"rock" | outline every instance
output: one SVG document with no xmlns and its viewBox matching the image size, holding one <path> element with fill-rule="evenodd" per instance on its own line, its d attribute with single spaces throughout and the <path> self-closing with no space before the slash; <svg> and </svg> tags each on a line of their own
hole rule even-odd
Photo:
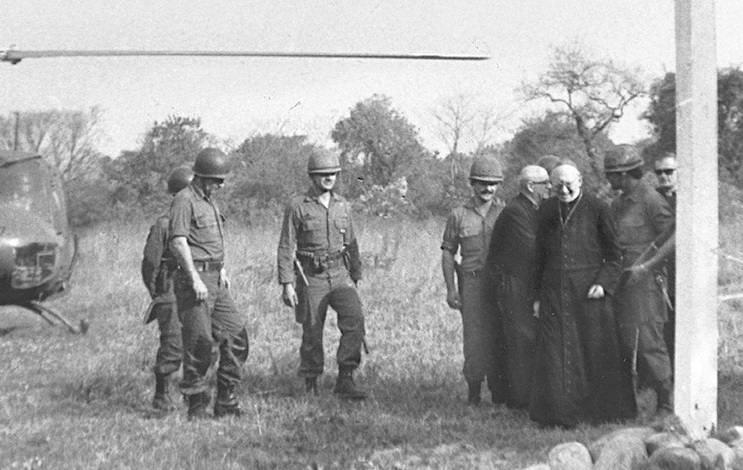
<svg viewBox="0 0 743 470">
<path fill-rule="evenodd" d="M 557 445 L 550 450 L 549 455 L 549 468 L 552 470 L 592 470 L 592 462 L 590 454 L 586 447 L 582 444 L 577 442 L 570 442 Z"/>
<path fill-rule="evenodd" d="M 700 456 L 692 449 L 688 448 L 677 448 L 672 447 L 660 449 L 650 457 L 650 464 L 661 470 L 701 470 Z"/>
<path fill-rule="evenodd" d="M 522 470 L 551 470 L 550 466 L 546 464 L 539 464 L 531 466 L 521 469 Z"/>
<path fill-rule="evenodd" d="M 699 456 L 702 470 L 718 470 L 715 465 L 720 459 L 724 464 L 723 469 L 729 466 L 734 457 L 734 451 L 720 440 L 712 438 L 702 440 L 693 442 L 691 448 L 695 450 Z"/>
<path fill-rule="evenodd" d="M 733 457 L 729 465 L 728 470 L 743 470 L 743 448 L 732 448 L 733 452 Z"/>
<path fill-rule="evenodd" d="M 604 444 L 599 457 L 593 466 L 593 470 L 621 470 L 632 469 L 641 463 L 646 461 L 648 457 L 645 443 L 638 435 L 626 434 L 619 434 Z"/>
<path fill-rule="evenodd" d="M 619 436 L 632 436 L 637 437 L 642 441 L 646 437 L 655 433 L 653 429 L 649 427 L 636 427 L 632 428 L 628 428 L 619 430 L 601 437 L 589 445 L 588 448 L 594 462 L 598 460 L 604 445 L 608 442 Z"/>
<path fill-rule="evenodd" d="M 648 455 L 652 455 L 656 451 L 661 448 L 674 447 L 685 447 L 691 444 L 691 439 L 690 437 L 673 432 L 664 432 L 651 435 L 645 438 L 644 443 L 645 443 Z"/>
<path fill-rule="evenodd" d="M 719 440 L 729 445 L 734 441 L 739 441 L 743 440 L 743 426 L 734 426 L 726 430 L 713 434 L 711 437 Z"/>
</svg>

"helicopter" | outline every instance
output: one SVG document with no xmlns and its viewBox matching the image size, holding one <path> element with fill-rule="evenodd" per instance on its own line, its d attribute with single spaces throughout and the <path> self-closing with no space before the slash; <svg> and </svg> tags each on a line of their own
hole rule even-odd
<svg viewBox="0 0 743 470">
<path fill-rule="evenodd" d="M 69 290 L 69 282 L 77 257 L 77 239 L 70 229 L 64 192 L 60 175 L 39 154 L 8 150 L 0 150 L 0 306 L 19 306 L 35 313 L 52 325 L 61 323 L 74 333 L 85 333 L 89 326 L 83 319 L 78 327 L 73 325 L 62 315 L 40 302 L 62 295 Z"/>
<path fill-rule="evenodd" d="M 41 303 L 69 292 L 69 282 L 77 257 L 77 239 L 69 226 L 65 198 L 61 178 L 54 168 L 45 162 L 41 155 L 0 149 L 0 306 L 18 306 L 34 312 L 51 324 L 61 323 L 74 333 L 86 333 L 89 324 L 84 320 L 76 327 L 61 314 Z M 107 57 L 151 57 L 166 56 L 296 58 L 335 59 L 360 59 L 444 61 L 473 61 L 488 60 L 488 56 L 466 55 L 350 53 L 278 52 L 243 51 L 168 51 L 124 50 L 17 50 L 12 47 L 0 52 L 0 61 L 16 65 L 25 59 Z"/>
</svg>

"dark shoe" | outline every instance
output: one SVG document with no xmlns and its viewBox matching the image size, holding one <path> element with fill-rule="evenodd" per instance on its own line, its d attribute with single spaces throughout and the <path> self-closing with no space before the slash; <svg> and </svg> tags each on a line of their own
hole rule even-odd
<svg viewBox="0 0 743 470">
<path fill-rule="evenodd" d="M 317 396 L 318 395 L 317 382 L 317 377 L 306 377 L 305 380 L 305 390 L 306 394 L 309 394 Z"/>
<path fill-rule="evenodd" d="M 217 398 L 214 407 L 214 414 L 215 418 L 220 418 L 226 416 L 240 417 L 242 413 L 234 391 L 234 386 L 218 386 Z"/>
<path fill-rule="evenodd" d="M 481 382 L 468 382 L 468 393 L 467 404 L 472 406 L 476 406 L 480 404 L 481 400 Z"/>
<path fill-rule="evenodd" d="M 208 419 L 209 415 L 207 409 L 211 398 L 208 392 L 204 392 L 196 394 L 189 395 L 187 399 L 188 403 L 188 407 L 187 418 L 189 421 L 194 420 L 199 420 Z"/>
<path fill-rule="evenodd" d="M 154 394 L 152 405 L 155 410 L 168 412 L 176 409 L 177 407 L 171 398 L 169 392 L 170 376 L 165 374 L 156 374 L 156 379 L 155 396 Z"/>
<path fill-rule="evenodd" d="M 341 373 L 338 377 L 333 392 L 336 394 L 342 399 L 357 400 L 362 400 L 367 398 L 367 393 L 355 385 L 352 374 L 348 373 Z"/>
</svg>

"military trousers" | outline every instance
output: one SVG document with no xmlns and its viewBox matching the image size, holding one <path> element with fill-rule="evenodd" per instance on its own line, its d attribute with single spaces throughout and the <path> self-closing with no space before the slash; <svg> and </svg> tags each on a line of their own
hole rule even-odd
<svg viewBox="0 0 743 470">
<path fill-rule="evenodd" d="M 337 313 L 337 325 L 341 333 L 336 358 L 339 370 L 353 371 L 359 366 L 361 359 L 361 348 L 365 331 L 361 300 L 348 272 L 343 265 L 319 273 L 307 272 L 308 285 L 299 284 L 297 288 L 298 300 L 296 318 L 302 325 L 303 332 L 300 350 L 300 364 L 298 375 L 302 377 L 314 377 L 322 374 L 324 370 L 324 358 L 323 333 L 328 307 L 332 308 Z"/>
<path fill-rule="evenodd" d="M 653 388 L 666 388 L 670 387 L 672 372 L 669 354 L 664 336 L 664 328 L 668 318 L 662 291 L 655 279 L 655 273 L 648 273 L 637 282 L 624 286 L 615 295 L 615 305 L 623 355 L 630 363 L 635 355 L 640 382 Z"/>
<path fill-rule="evenodd" d="M 159 345 L 153 370 L 157 375 L 169 375 L 175 372 L 180 368 L 183 356 L 182 341 L 182 327 L 178 315 L 176 303 L 167 303 L 159 304 L 154 307 L 159 331 Z"/>
<path fill-rule="evenodd" d="M 209 369 L 218 359 L 217 378 L 219 387 L 230 387 L 236 385 L 242 379 L 242 367 L 248 356 L 249 342 L 244 320 L 238 313 L 228 288 L 219 286 L 219 271 L 212 271 L 199 273 L 208 290 L 207 300 L 197 300 L 190 280 L 184 272 L 178 271 L 175 277 L 175 290 L 179 318 L 182 324 L 183 352 L 183 379 L 181 383 L 181 392 L 186 395 L 202 393 L 208 389 L 206 377 Z"/>
<path fill-rule="evenodd" d="M 524 276 L 500 275 L 496 280 L 496 288 L 498 299 L 498 311 L 504 335 L 507 380 L 509 387 L 507 402 L 509 406 L 517 408 L 528 408 L 530 400 L 537 320 L 533 313 L 534 291 L 529 280 Z"/>
<path fill-rule="evenodd" d="M 464 359 L 463 374 L 468 383 L 481 383 L 486 377 L 488 386 L 495 401 L 505 402 L 507 395 L 507 384 L 505 366 L 505 346 L 502 327 L 499 321 L 495 296 L 492 288 L 484 271 L 471 272 L 463 271 L 459 279 L 459 285 L 461 308 L 461 314 L 463 325 L 463 347 Z"/>
</svg>

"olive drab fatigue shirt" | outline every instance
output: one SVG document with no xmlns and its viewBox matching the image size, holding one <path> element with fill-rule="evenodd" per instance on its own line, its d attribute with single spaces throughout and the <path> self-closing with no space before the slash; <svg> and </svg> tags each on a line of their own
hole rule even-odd
<svg viewBox="0 0 743 470">
<path fill-rule="evenodd" d="M 348 249 L 349 261 L 348 269 L 352 280 L 357 281 L 362 278 L 361 266 L 356 237 L 349 203 L 339 194 L 332 192 L 327 210 L 317 199 L 321 193 L 313 186 L 305 195 L 294 199 L 285 214 L 278 249 L 278 278 L 280 284 L 295 283 L 294 259 L 296 251 L 320 255 L 340 253 L 343 249 Z"/>
<path fill-rule="evenodd" d="M 478 212 L 473 198 L 463 205 L 452 210 L 446 224 L 441 249 L 447 250 L 454 254 L 459 250 L 461 257 L 461 268 L 465 271 L 479 271 L 485 268 L 485 264 L 490 244 L 491 235 L 497 218 L 503 207 L 494 199 L 485 217 Z"/>
<path fill-rule="evenodd" d="M 225 219 L 217 207 L 204 193 L 199 187 L 192 183 L 176 195 L 170 210 L 170 239 L 181 236 L 186 237 L 194 261 L 224 261 L 223 226 Z"/>
</svg>

